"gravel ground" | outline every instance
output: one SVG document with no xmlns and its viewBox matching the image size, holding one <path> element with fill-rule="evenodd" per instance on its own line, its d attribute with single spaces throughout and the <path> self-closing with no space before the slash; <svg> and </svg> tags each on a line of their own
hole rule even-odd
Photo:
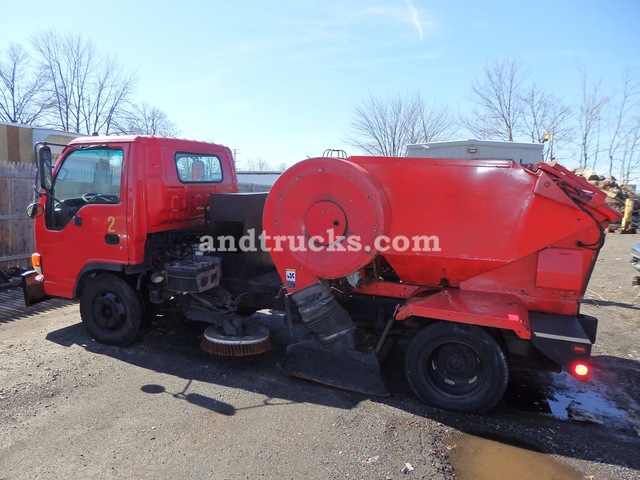
<svg viewBox="0 0 640 480">
<path fill-rule="evenodd" d="M 123 349 L 94 343 L 81 326 L 77 305 L 57 300 L 52 305 L 42 304 L 26 314 L 19 306 L 19 289 L 4 289 L 0 293 L 0 480 L 16 479 L 103 478 L 326 479 L 330 478 L 389 479 L 405 478 L 448 479 L 455 475 L 455 455 L 474 455 L 463 449 L 465 436 L 473 435 L 545 453 L 593 479 L 640 479 L 640 300 L 631 285 L 630 248 L 640 237 L 610 234 L 591 280 L 583 311 L 600 319 L 599 337 L 594 352 L 594 369 L 592 381 L 581 385 L 566 375 L 540 374 L 515 374 L 504 402 L 488 415 L 460 415 L 428 408 L 414 398 L 403 378 L 403 345 L 397 345 L 382 370 L 392 395 L 385 399 L 369 398 L 286 376 L 277 367 L 289 335 L 279 314 L 261 315 L 259 320 L 273 330 L 275 349 L 257 358 L 216 358 L 201 351 L 198 346 L 203 327 L 161 318 L 141 342 Z M 591 421 L 569 420 L 564 405 L 572 400 L 574 417 Z M 509 463 L 509 458 L 497 458 L 493 478 L 499 478 L 500 462 Z M 414 470 L 402 474 L 407 462 Z"/>
</svg>

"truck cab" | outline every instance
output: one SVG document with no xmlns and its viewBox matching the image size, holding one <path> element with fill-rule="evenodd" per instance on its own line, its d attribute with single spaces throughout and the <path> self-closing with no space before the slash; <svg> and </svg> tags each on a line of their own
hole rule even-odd
<svg viewBox="0 0 640 480">
<path fill-rule="evenodd" d="M 145 248 L 150 236 L 163 232 L 202 227 L 210 193 L 237 192 L 237 180 L 230 149 L 218 144 L 148 136 L 95 137 L 76 138 L 67 146 L 53 168 L 50 186 L 40 200 L 45 214 L 35 219 L 35 237 L 41 270 L 44 277 L 44 290 L 48 295 L 66 298 L 77 298 L 87 278 L 97 271 L 125 272 L 140 269 L 145 261 Z"/>
<path fill-rule="evenodd" d="M 127 344 L 135 339 L 142 324 L 149 316 L 150 305 L 165 303 L 176 293 L 199 292 L 220 286 L 220 259 L 197 257 L 199 239 L 205 232 L 211 196 L 237 193 L 238 185 L 232 156 L 229 147 L 211 143 L 151 136 L 93 136 L 75 139 L 66 146 L 53 166 L 50 148 L 45 144 L 37 146 L 40 199 L 27 213 L 35 219 L 34 233 L 37 252 L 32 255 L 34 270 L 22 277 L 26 305 L 52 297 L 79 299 L 82 319 L 92 337 L 104 343 Z M 187 281 L 168 275 L 168 271 L 187 276 Z"/>
</svg>

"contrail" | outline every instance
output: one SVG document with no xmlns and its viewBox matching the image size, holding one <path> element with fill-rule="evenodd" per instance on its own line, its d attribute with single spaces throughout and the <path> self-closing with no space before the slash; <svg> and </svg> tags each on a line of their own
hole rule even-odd
<svg viewBox="0 0 640 480">
<path fill-rule="evenodd" d="M 411 16 L 411 21 L 418 31 L 420 41 L 424 40 L 423 39 L 423 29 L 418 17 L 418 11 L 415 7 L 412 0 L 405 0 L 408 9 Z"/>
</svg>

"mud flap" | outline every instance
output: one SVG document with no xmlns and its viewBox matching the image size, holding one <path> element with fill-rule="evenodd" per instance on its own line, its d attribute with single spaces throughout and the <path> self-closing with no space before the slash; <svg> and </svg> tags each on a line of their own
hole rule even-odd
<svg viewBox="0 0 640 480">
<path fill-rule="evenodd" d="M 42 274 L 38 274 L 35 270 L 31 270 L 22 274 L 22 285 L 25 304 L 28 307 L 49 299 L 52 298 L 44 292 L 44 277 Z"/>
<path fill-rule="evenodd" d="M 364 353 L 353 350 L 333 350 L 315 341 L 304 341 L 299 343 L 289 345 L 284 359 L 279 366 L 290 375 L 314 381 L 335 387 L 368 395 L 384 397 L 389 395 L 383 382 L 377 356 L 373 353 Z"/>
<path fill-rule="evenodd" d="M 593 342 L 595 338 L 597 327 L 597 321 L 594 317 L 582 316 L 571 316 L 535 313 L 531 313 L 529 318 L 532 334 L 531 343 L 539 350 L 549 358 L 565 369 L 569 370 L 572 364 L 578 361 L 585 361 L 589 359 Z"/>
</svg>

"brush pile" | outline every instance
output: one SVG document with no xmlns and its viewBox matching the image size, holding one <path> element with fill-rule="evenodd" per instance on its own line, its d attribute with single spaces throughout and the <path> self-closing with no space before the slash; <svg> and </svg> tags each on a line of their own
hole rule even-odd
<svg viewBox="0 0 640 480">
<path fill-rule="evenodd" d="M 0 289 L 12 287 L 16 287 L 21 285 L 21 274 L 26 270 L 16 267 L 11 267 L 13 268 L 0 269 Z"/>
<path fill-rule="evenodd" d="M 603 191 L 607 196 L 606 203 L 613 208 L 623 213 L 625 206 L 625 202 L 627 198 L 631 198 L 637 201 L 638 197 L 635 187 L 627 184 L 621 184 L 612 176 L 606 177 L 598 175 L 592 168 L 578 168 L 572 169 L 573 173 L 582 177 L 590 183 Z"/>
</svg>

